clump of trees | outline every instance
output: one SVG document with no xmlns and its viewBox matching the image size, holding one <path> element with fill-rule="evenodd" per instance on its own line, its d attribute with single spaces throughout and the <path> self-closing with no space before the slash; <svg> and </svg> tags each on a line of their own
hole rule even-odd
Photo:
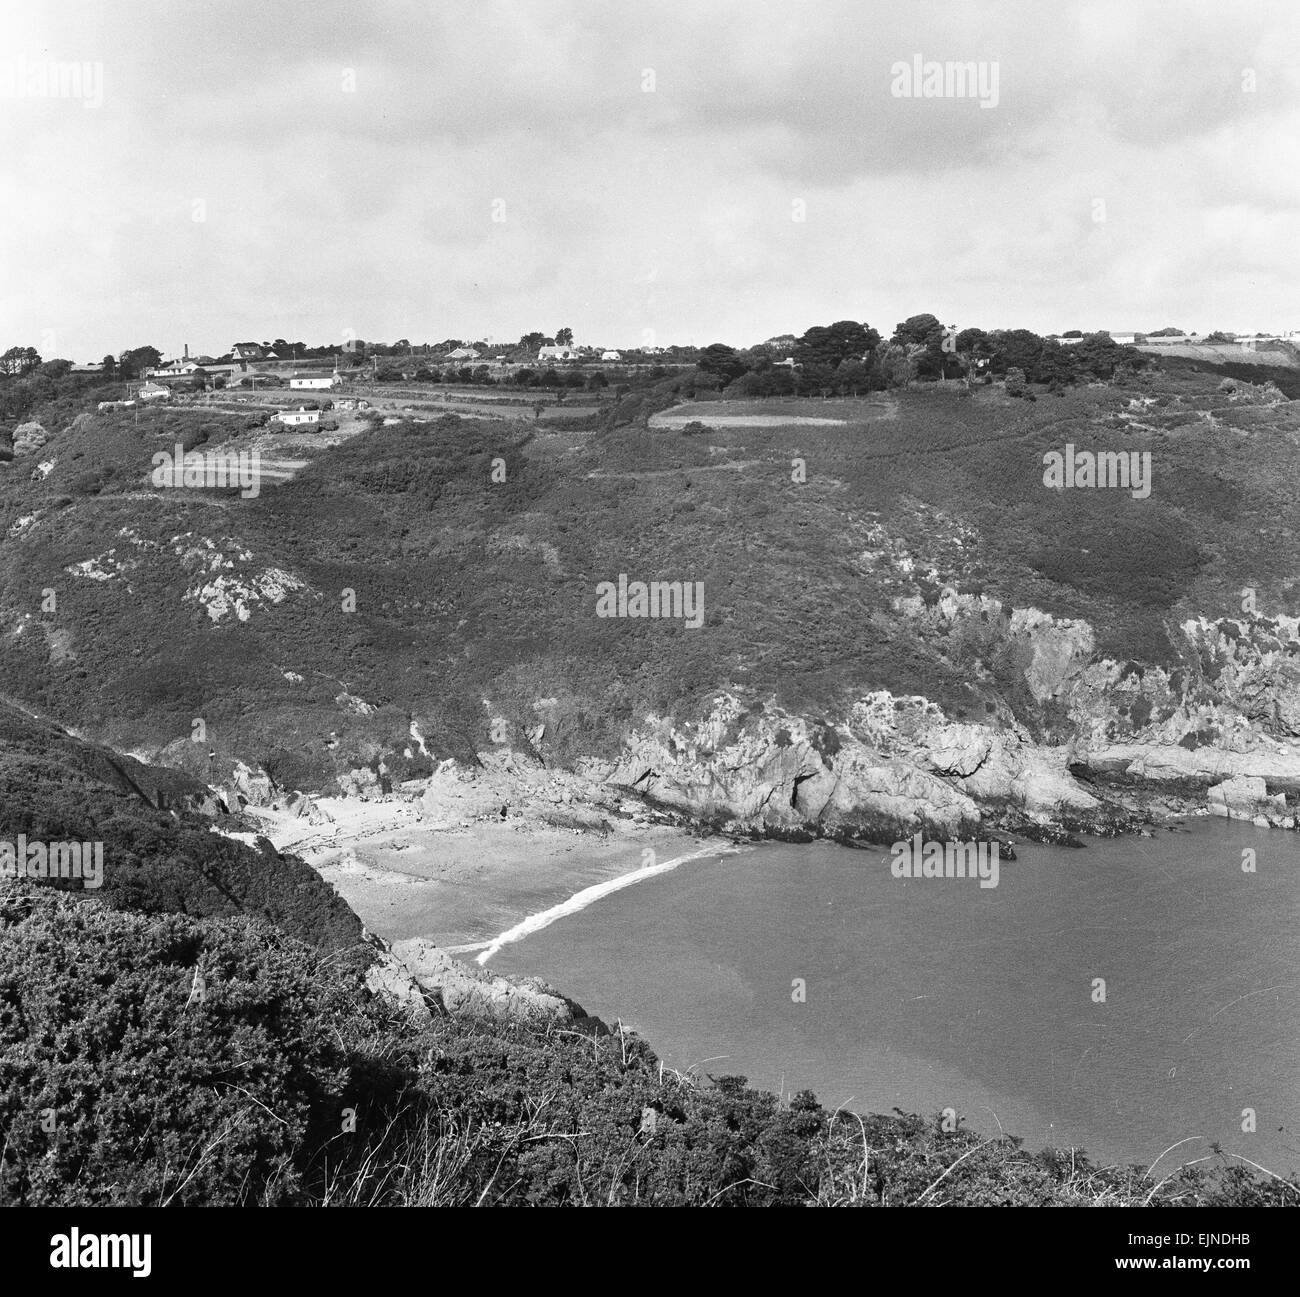
<svg viewBox="0 0 1300 1297">
<path fill-rule="evenodd" d="M 848 396 L 942 380 L 964 379 L 969 383 L 1019 371 L 1018 395 L 1029 391 L 1023 384 L 1043 384 L 1056 391 L 1080 382 L 1112 379 L 1122 365 L 1136 370 L 1152 362 L 1133 347 L 1117 344 L 1105 333 L 1086 335 L 1075 329 L 1062 336 L 1081 339 L 1070 346 L 1024 329 L 986 331 L 975 327 L 958 331 L 932 314 L 917 314 L 899 323 L 886 341 L 876 329 L 859 321 L 843 320 L 809 329 L 802 336 L 784 335 L 754 348 L 739 349 L 717 342 L 703 349 L 697 364 L 694 392 L 717 392 L 729 397 Z"/>
</svg>

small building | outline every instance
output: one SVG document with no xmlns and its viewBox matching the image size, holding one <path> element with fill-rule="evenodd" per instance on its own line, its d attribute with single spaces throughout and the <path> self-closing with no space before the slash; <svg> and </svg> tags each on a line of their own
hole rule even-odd
<svg viewBox="0 0 1300 1297">
<path fill-rule="evenodd" d="M 774 362 L 774 366 L 784 367 L 792 370 L 798 366 L 793 357 L 786 357 L 785 359 Z"/>
<path fill-rule="evenodd" d="M 197 362 L 185 359 L 177 359 L 160 366 L 152 368 L 147 371 L 147 377 L 183 377 L 191 375 L 201 368 Z"/>
<path fill-rule="evenodd" d="M 273 418 L 285 426 L 315 425 L 319 423 L 321 413 L 318 409 L 310 410 L 300 406 L 297 411 L 282 411 Z"/>
<path fill-rule="evenodd" d="M 145 402 L 170 399 L 171 393 L 167 387 L 153 382 L 145 382 L 138 390 L 137 396 L 140 401 Z"/>
<path fill-rule="evenodd" d="M 580 352 L 576 347 L 568 345 L 544 345 L 539 350 L 537 358 L 539 362 L 549 361 L 554 362 L 579 360 Z"/>
<path fill-rule="evenodd" d="M 237 361 L 250 361 L 263 359 L 265 355 L 263 347 L 259 344 L 250 342 L 233 344 L 230 355 Z"/>
<path fill-rule="evenodd" d="M 615 350 L 607 350 L 601 353 L 600 359 L 604 362 L 616 362 L 622 360 L 621 353 Z"/>
<path fill-rule="evenodd" d="M 335 382 L 334 374 L 324 375 L 313 375 L 305 374 L 292 376 L 289 383 L 290 389 L 323 390 L 333 389 Z"/>
<path fill-rule="evenodd" d="M 472 347 L 459 347 L 447 354 L 447 360 L 475 360 L 480 359 L 481 353 L 476 349 Z"/>
</svg>

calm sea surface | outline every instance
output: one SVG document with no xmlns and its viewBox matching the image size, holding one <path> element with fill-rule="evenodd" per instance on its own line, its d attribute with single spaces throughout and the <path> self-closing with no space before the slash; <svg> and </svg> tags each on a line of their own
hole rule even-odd
<svg viewBox="0 0 1300 1297">
<path fill-rule="evenodd" d="M 1020 1134 L 1029 1147 L 1075 1145 L 1104 1160 L 1153 1164 L 1170 1145 L 1187 1140 L 1159 1163 L 1160 1172 L 1208 1154 L 1211 1140 L 1280 1174 L 1300 1168 L 1300 835 L 1214 820 L 1192 820 L 1187 831 L 1160 831 L 1154 839 L 1091 840 L 1086 851 L 1023 845 L 990 890 L 969 879 L 898 880 L 890 875 L 888 851 L 770 844 L 732 856 L 700 858 L 607 896 L 498 951 L 489 965 L 503 972 L 540 974 L 599 1016 L 637 1029 L 671 1067 L 747 1076 L 754 1085 L 787 1092 L 811 1087 L 826 1106 L 932 1113 L 951 1105 L 978 1131 Z M 1256 1111 L 1257 1133 L 1241 1131 L 1246 1107 Z M 1242 872 L 1244 849 L 1255 851 L 1256 873 Z M 806 1003 L 791 998 L 795 978 L 806 984 Z M 1105 1003 L 1093 1002 L 1097 978 L 1105 980 Z"/>
</svg>

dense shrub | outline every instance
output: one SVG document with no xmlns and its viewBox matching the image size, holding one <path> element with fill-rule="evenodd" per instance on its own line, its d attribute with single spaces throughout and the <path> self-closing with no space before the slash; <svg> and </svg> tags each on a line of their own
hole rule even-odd
<svg viewBox="0 0 1300 1297">
<path fill-rule="evenodd" d="M 343 988 L 338 976 L 320 977 L 312 950 L 248 919 L 200 922 L 183 917 L 127 915 L 26 884 L 0 893 L 0 1128 L 6 1132 L 0 1156 L 0 1202 L 34 1205 L 283 1202 L 303 1199 L 303 1179 L 294 1158 L 347 1074 L 332 1029 Z"/>
</svg>

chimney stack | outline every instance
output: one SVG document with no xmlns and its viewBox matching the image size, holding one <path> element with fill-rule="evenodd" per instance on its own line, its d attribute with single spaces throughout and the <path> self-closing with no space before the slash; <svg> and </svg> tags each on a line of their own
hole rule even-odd
<svg viewBox="0 0 1300 1297">
<path fill-rule="evenodd" d="M 184 343 L 184 359 L 188 361 L 189 358 L 188 353 L 188 343 Z"/>
</svg>

